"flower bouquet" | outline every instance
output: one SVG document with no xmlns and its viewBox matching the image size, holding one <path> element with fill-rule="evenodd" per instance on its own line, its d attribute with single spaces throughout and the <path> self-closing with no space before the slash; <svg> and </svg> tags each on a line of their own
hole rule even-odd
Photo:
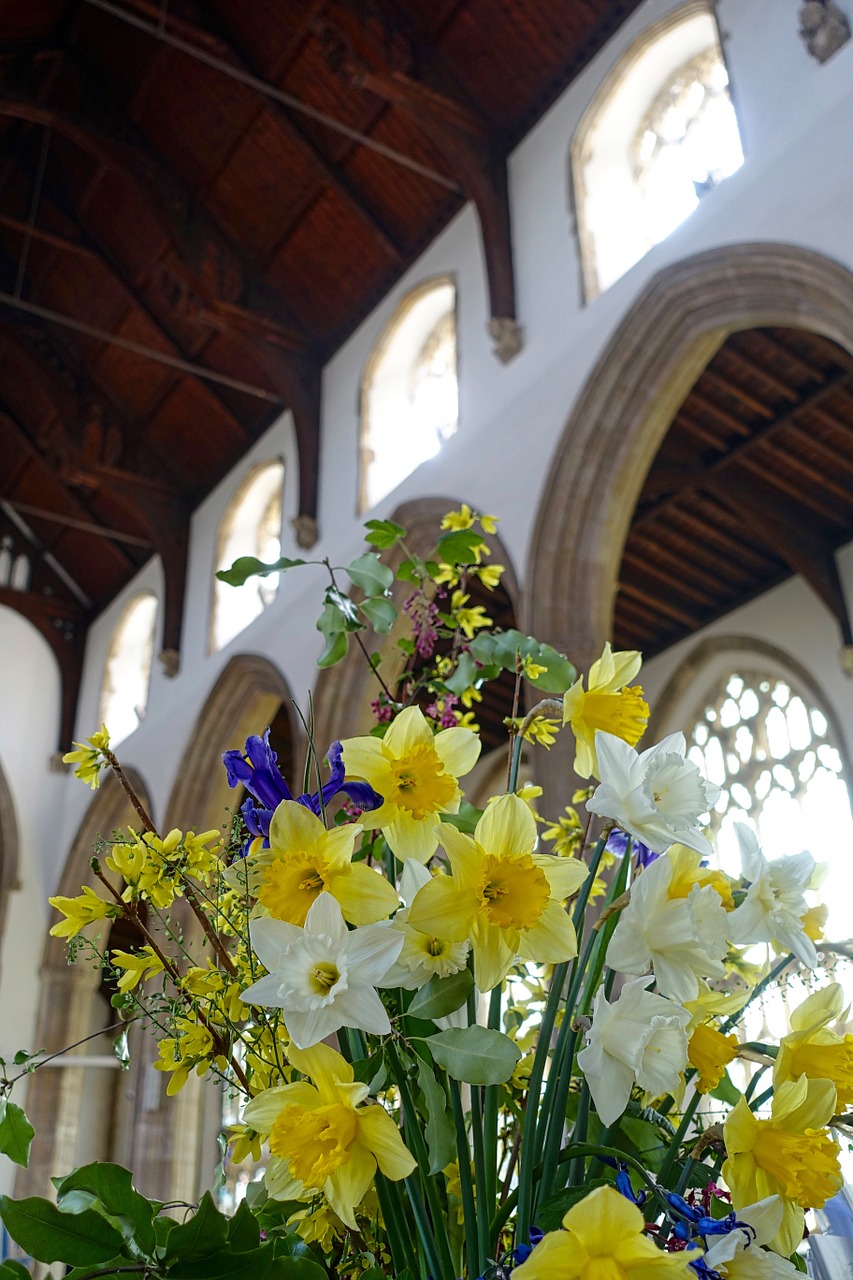
<svg viewBox="0 0 853 1280">
<path fill-rule="evenodd" d="M 716 869 L 706 827 L 718 790 L 701 775 L 678 732 L 639 752 L 649 710 L 636 680 L 641 655 L 605 650 L 583 680 L 556 650 L 516 631 L 501 631 L 471 594 L 495 591 L 503 569 L 488 562 L 494 520 L 464 507 L 447 515 L 431 559 L 411 554 L 401 525 L 370 520 L 365 553 L 343 569 L 317 561 L 328 580 L 318 627 L 326 640 L 320 666 L 340 662 L 354 639 L 377 681 L 372 733 L 335 741 L 322 761 L 309 708 L 302 790 L 282 776 L 267 731 L 224 754 L 229 783 L 244 795 L 223 832 L 157 832 L 111 749 L 106 728 L 66 757 L 93 787 L 110 767 L 133 800 L 138 826 L 115 834 L 91 863 L 101 890 L 50 900 L 63 917 L 50 932 L 68 940 L 69 958 L 107 972 L 121 1018 L 154 1027 L 170 1096 L 194 1074 L 212 1079 L 234 1103 L 226 1160 L 253 1171 L 231 1213 L 213 1190 L 179 1211 L 144 1197 L 119 1165 L 95 1163 L 54 1178 L 55 1198 L 0 1199 L 0 1218 L 30 1259 L 67 1264 L 76 1280 L 125 1274 L 174 1279 L 319 1280 L 337 1276 L 429 1280 L 573 1277 L 602 1280 L 693 1272 L 719 1280 L 763 1280 L 800 1271 L 805 1209 L 820 1207 L 841 1187 L 836 1131 L 853 1094 L 853 1038 L 833 1031 L 845 1005 L 839 984 L 814 982 L 779 1043 L 751 1042 L 741 1029 L 752 1005 L 796 968 L 816 969 L 821 915 L 808 898 L 816 866 L 809 854 L 768 860 L 748 827 L 739 828 L 743 874 L 736 879 Z M 477 807 L 462 792 L 482 750 L 474 713 L 486 686 L 508 675 L 513 697 L 507 725 L 506 790 Z M 591 781 L 553 823 L 538 816 L 541 789 L 521 781 L 523 749 L 547 749 L 559 731 L 575 735 L 575 772 Z M 4 1065 L 0 1150 L 25 1165 L 33 1130 L 9 1094 L 14 1081 Z M 234 582 L 307 564 L 242 560 L 222 576 Z M 129 951 L 110 946 L 109 929 L 118 917 L 132 923 L 141 943 Z M 363 643 L 368 630 L 388 637 L 384 663 Z M 28 1274 L 20 1263 L 5 1262 L 0 1280 Z M 21 1053 L 22 1074 L 39 1064 Z"/>
</svg>

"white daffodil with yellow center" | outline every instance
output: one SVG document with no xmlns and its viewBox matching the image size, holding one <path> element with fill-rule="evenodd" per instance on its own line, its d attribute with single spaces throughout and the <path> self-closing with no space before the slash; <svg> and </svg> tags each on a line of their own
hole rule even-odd
<svg viewBox="0 0 853 1280">
<path fill-rule="evenodd" d="M 781 1083 L 774 1093 L 769 1120 L 754 1115 L 745 1099 L 741 1097 L 724 1122 L 724 1141 L 728 1155 L 721 1172 L 730 1190 L 735 1211 L 768 1195 L 779 1194 L 783 1211 L 778 1231 L 769 1242 L 771 1248 L 788 1258 L 803 1238 L 805 1208 L 820 1208 L 840 1189 L 843 1180 L 838 1160 L 839 1149 L 827 1127 L 836 1109 L 836 1090 L 830 1080 L 809 1080 L 803 1075 L 798 1080 Z"/>
<path fill-rule="evenodd" d="M 256 918 L 249 923 L 252 948 L 269 973 L 241 993 L 243 1003 L 282 1009 L 289 1035 L 297 1048 L 307 1048 L 347 1025 L 382 1036 L 391 1033 L 388 1015 L 375 989 L 399 955 L 403 940 L 400 933 L 380 924 L 347 930 L 338 903 L 328 894 L 323 892 L 309 909 L 304 928 L 269 918 Z"/>
<path fill-rule="evenodd" d="M 652 967 L 660 994 L 682 1002 L 695 1000 L 699 992 L 699 978 L 725 977 L 724 958 L 728 950 L 729 922 L 734 916 L 726 912 L 718 889 L 712 884 L 689 883 L 684 874 L 683 859 L 662 855 L 643 870 L 632 885 L 629 905 L 621 914 L 607 949 L 606 962 L 612 968 L 626 974 L 643 975 Z"/>
<path fill-rule="evenodd" d="M 653 978 L 646 977 L 625 984 L 618 999 L 610 1004 L 600 986 L 594 1000 L 591 1028 L 587 1035 L 586 1047 L 578 1054 L 578 1064 L 584 1073 L 597 1113 L 604 1124 L 610 1126 L 624 1113 L 634 1084 L 657 1097 L 676 1090 L 687 1059 L 689 1012 L 672 1001 L 646 990 Z"/>
<path fill-rule="evenodd" d="M 576 956 L 576 935 L 563 903 L 587 877 L 587 868 L 577 860 L 534 854 L 537 836 L 535 820 L 527 803 L 511 793 L 490 804 L 476 826 L 473 838 L 444 823 L 440 836 L 450 861 L 452 876 L 437 876 L 419 890 L 408 913 L 408 925 L 424 933 L 460 943 L 470 938 L 477 986 L 484 992 L 498 985 L 518 957 L 543 963 L 558 963 Z"/>
<path fill-rule="evenodd" d="M 631 834 L 654 852 L 661 853 L 674 843 L 681 843 L 707 857 L 714 852 L 699 825 L 699 819 L 717 800 L 720 789 L 702 776 L 695 764 L 685 758 L 686 745 L 683 733 L 672 734 L 640 754 L 619 737 L 599 731 L 595 738 L 601 784 L 587 803 L 587 808 L 598 815 L 614 819 L 621 828 Z"/>
<path fill-rule="evenodd" d="M 457 813 L 462 796 L 457 780 L 472 769 L 480 753 L 480 739 L 470 730 L 458 727 L 434 733 L 419 707 L 408 707 L 394 720 L 383 739 L 368 737 L 347 739 L 342 742 L 344 764 L 347 775 L 365 779 L 383 798 L 384 802 L 379 808 L 361 815 L 360 824 L 367 829 L 381 829 L 393 853 L 402 860 L 410 858 L 426 863 L 438 847 L 438 835 L 441 813 Z"/>
<path fill-rule="evenodd" d="M 433 879 L 430 873 L 424 866 L 410 859 L 404 865 L 400 881 L 400 891 L 406 906 L 397 912 L 392 921 L 392 928 L 402 933 L 403 943 L 399 958 L 386 974 L 384 985 L 412 990 L 420 988 L 433 977 L 447 977 L 465 968 L 470 947 L 468 940 L 457 941 L 418 930 L 409 923 L 410 906 L 419 890 Z"/>
<path fill-rule="evenodd" d="M 296 802 L 284 800 L 277 806 L 270 823 L 269 848 L 263 849 L 257 840 L 247 858 L 232 863 L 224 877 L 231 886 L 258 899 L 273 918 L 297 925 L 304 925 L 309 910 L 320 894 L 326 891 L 338 902 L 346 920 L 355 925 L 371 924 L 388 917 L 400 903 L 396 890 L 381 874 L 364 863 L 351 861 L 356 838 L 363 832 L 361 824 L 347 824 L 328 830 L 310 810 Z"/>
<path fill-rule="evenodd" d="M 807 931 L 809 908 L 804 892 L 810 886 L 815 870 L 815 861 L 809 853 L 805 852 L 768 861 L 762 851 L 755 833 L 745 823 L 734 823 L 740 847 L 743 875 L 750 884 L 745 900 L 731 916 L 731 939 L 738 944 L 771 943 L 789 950 L 808 968 L 814 968 L 818 962 L 816 948 Z"/>
<path fill-rule="evenodd" d="M 364 1105 L 369 1095 L 368 1085 L 355 1082 L 352 1067 L 328 1045 L 318 1044 L 308 1050 L 288 1049 L 291 1065 L 310 1079 L 266 1090 L 249 1102 L 243 1120 L 258 1132 L 269 1136 L 270 1160 L 264 1176 L 265 1189 L 273 1199 L 308 1201 L 321 1192 L 346 1226 L 356 1229 L 355 1210 L 373 1181 L 377 1169 L 394 1182 L 411 1175 L 417 1164 L 405 1146 L 395 1123 L 381 1105 Z"/>
<path fill-rule="evenodd" d="M 637 675 L 642 664 L 642 655 L 637 651 L 612 652 L 611 645 L 607 642 L 600 658 L 591 665 L 588 675 L 588 687 L 585 692 L 581 676 L 564 695 L 563 724 L 569 723 L 576 739 L 575 772 L 582 777 L 599 776 L 594 734 L 600 730 L 617 736 L 634 747 L 644 733 L 648 723 L 649 707 L 639 686 L 628 687 L 628 683 Z"/>
</svg>

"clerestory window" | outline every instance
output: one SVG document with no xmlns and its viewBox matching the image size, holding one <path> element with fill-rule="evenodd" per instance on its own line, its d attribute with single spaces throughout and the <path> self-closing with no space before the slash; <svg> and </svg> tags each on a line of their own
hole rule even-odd
<svg viewBox="0 0 853 1280">
<path fill-rule="evenodd" d="M 256 467 L 248 473 L 223 514 L 218 530 L 215 569 L 227 569 L 241 556 L 251 556 L 270 564 L 281 556 L 282 503 L 284 463 L 277 459 Z M 262 577 L 252 577 L 242 587 L 233 587 L 214 578 L 210 639 L 211 652 L 223 648 L 268 607 L 277 593 L 279 574 Z"/>
</svg>

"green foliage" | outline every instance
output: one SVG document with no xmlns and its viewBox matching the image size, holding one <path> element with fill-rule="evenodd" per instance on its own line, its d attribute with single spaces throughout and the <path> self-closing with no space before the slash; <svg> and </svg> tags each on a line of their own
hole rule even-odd
<svg viewBox="0 0 853 1280">
<path fill-rule="evenodd" d="M 63 1178 L 53 1179 L 56 1189 L 58 1207 L 65 1212 L 74 1212 L 91 1207 L 102 1214 L 120 1232 L 127 1243 L 136 1245 L 141 1254 L 151 1255 L 157 1245 L 153 1222 L 157 1206 L 133 1189 L 131 1172 L 119 1165 L 103 1162 L 96 1162 L 80 1168 Z"/>
<path fill-rule="evenodd" d="M 551 646 L 540 642 L 513 629 L 506 631 L 480 632 L 469 645 L 469 651 L 473 658 L 485 668 L 479 675 L 480 681 L 494 678 L 501 670 L 516 671 L 517 656 L 527 658 L 546 670 L 534 678 L 527 677 L 530 683 L 543 693 L 564 693 L 576 679 L 576 670 L 566 657 Z"/>
<path fill-rule="evenodd" d="M 20 1166 L 27 1167 L 31 1145 L 35 1132 L 22 1108 L 2 1097 L 0 1101 L 0 1152 Z"/>
<path fill-rule="evenodd" d="M 368 620 L 378 634 L 386 634 L 390 632 L 398 615 L 396 607 L 391 600 L 386 597 L 368 598 L 359 605 L 362 613 Z"/>
<path fill-rule="evenodd" d="M 249 578 L 256 575 L 265 576 L 272 573 L 285 571 L 293 567 L 300 566 L 310 562 L 303 559 L 282 558 L 272 563 L 266 563 L 253 556 L 243 556 L 235 560 L 229 569 L 217 571 L 215 577 L 229 585 L 238 587 L 243 585 Z"/>
<path fill-rule="evenodd" d="M 436 550 L 436 555 L 439 560 L 452 566 L 467 565 L 477 563 L 478 552 L 484 545 L 484 538 L 471 527 L 470 529 L 452 531 L 445 534 L 439 539 Z"/>
<path fill-rule="evenodd" d="M 190 1258 L 213 1254 L 225 1247 L 228 1236 L 228 1219 L 218 1211 L 210 1193 L 206 1191 L 195 1214 L 185 1222 L 180 1224 L 171 1231 L 167 1243 L 167 1259 Z"/>
<path fill-rule="evenodd" d="M 16 1201 L 0 1195 L 0 1217 L 10 1235 L 27 1254 L 38 1261 L 48 1263 L 63 1262 L 72 1266 L 92 1266 L 110 1261 L 119 1255 L 124 1244 L 123 1235 L 99 1213 L 92 1209 L 73 1214 L 63 1212 L 49 1201 L 39 1197 L 31 1197 Z"/>
<path fill-rule="evenodd" d="M 474 986 L 473 974 L 466 968 L 445 978 L 435 975 L 416 993 L 408 1009 L 409 1015 L 429 1020 L 445 1016 L 461 1008 Z"/>
<path fill-rule="evenodd" d="M 366 535 L 366 541 L 380 550 L 384 550 L 393 546 L 398 539 L 406 534 L 406 530 L 401 526 L 390 520 L 383 521 L 372 519 L 366 522 L 365 527 L 368 531 Z"/>
<path fill-rule="evenodd" d="M 740 1090 L 734 1085 L 727 1070 L 723 1074 L 718 1085 L 711 1092 L 710 1096 L 731 1106 L 736 1105 L 742 1095 Z"/>
<path fill-rule="evenodd" d="M 429 1037 L 427 1041 L 434 1060 L 454 1079 L 476 1085 L 496 1085 L 508 1080 L 521 1057 L 519 1048 L 504 1033 L 474 1025 L 462 1029 L 452 1028 Z"/>
<path fill-rule="evenodd" d="M 267 1275 L 277 1274 L 272 1272 L 275 1255 L 275 1244 L 270 1241 L 255 1249 L 244 1252 L 221 1251 L 202 1257 L 197 1253 L 170 1266 L 169 1277 L 175 1280 L 266 1280 Z"/>
<path fill-rule="evenodd" d="M 483 815 L 484 810 L 478 808 L 463 800 L 457 814 L 440 814 L 440 821 L 453 826 L 458 830 L 467 834 L 473 834 L 480 819 Z"/>
<path fill-rule="evenodd" d="M 456 1152 L 454 1128 L 448 1113 L 448 1100 L 444 1089 L 436 1078 L 429 1064 L 419 1058 L 417 1068 L 418 1084 L 423 1100 L 426 1123 L 424 1134 L 430 1161 L 429 1173 L 434 1175 L 444 1169 L 455 1157 Z"/>
<path fill-rule="evenodd" d="M 363 590 L 368 597 L 382 596 L 390 587 L 394 580 L 394 574 L 392 570 L 382 563 L 376 554 L 368 552 L 359 557 L 346 567 L 346 572 L 353 584 Z"/>
</svg>

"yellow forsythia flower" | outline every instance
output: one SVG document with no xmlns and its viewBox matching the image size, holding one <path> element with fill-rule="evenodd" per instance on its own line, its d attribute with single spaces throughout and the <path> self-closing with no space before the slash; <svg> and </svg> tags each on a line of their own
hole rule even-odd
<svg viewBox="0 0 853 1280">
<path fill-rule="evenodd" d="M 111 953 L 111 959 L 114 966 L 124 971 L 117 984 L 120 991 L 126 992 L 135 988 L 140 981 L 144 981 L 164 971 L 164 964 L 149 945 L 144 945 L 136 954 L 115 949 Z"/>
<path fill-rule="evenodd" d="M 109 749 L 109 736 L 106 726 L 102 724 L 102 729 L 86 740 L 89 746 L 76 742 L 72 743 L 77 750 L 66 753 L 63 757 L 63 764 L 78 764 L 74 776 L 88 783 L 92 789 L 98 789 L 100 771 L 107 763 L 103 755 Z"/>
<path fill-rule="evenodd" d="M 486 615 L 484 606 L 464 607 L 470 598 L 470 596 L 458 590 L 453 592 L 450 604 L 450 611 L 456 624 L 468 639 L 472 639 L 476 630 L 492 625 L 493 619 Z"/>
<path fill-rule="evenodd" d="M 49 898 L 49 903 L 67 918 L 49 929 L 52 936 L 71 938 L 80 933 L 82 929 L 94 921 L 117 915 L 117 908 L 112 904 L 103 900 L 89 887 L 83 887 L 82 895 L 75 898 L 57 896 Z"/>
<path fill-rule="evenodd" d="M 470 528 L 474 522 L 474 514 L 468 503 L 462 503 L 459 511 L 451 511 L 445 514 L 441 521 L 440 527 L 444 530 L 449 530 L 458 531 Z"/>
</svg>

